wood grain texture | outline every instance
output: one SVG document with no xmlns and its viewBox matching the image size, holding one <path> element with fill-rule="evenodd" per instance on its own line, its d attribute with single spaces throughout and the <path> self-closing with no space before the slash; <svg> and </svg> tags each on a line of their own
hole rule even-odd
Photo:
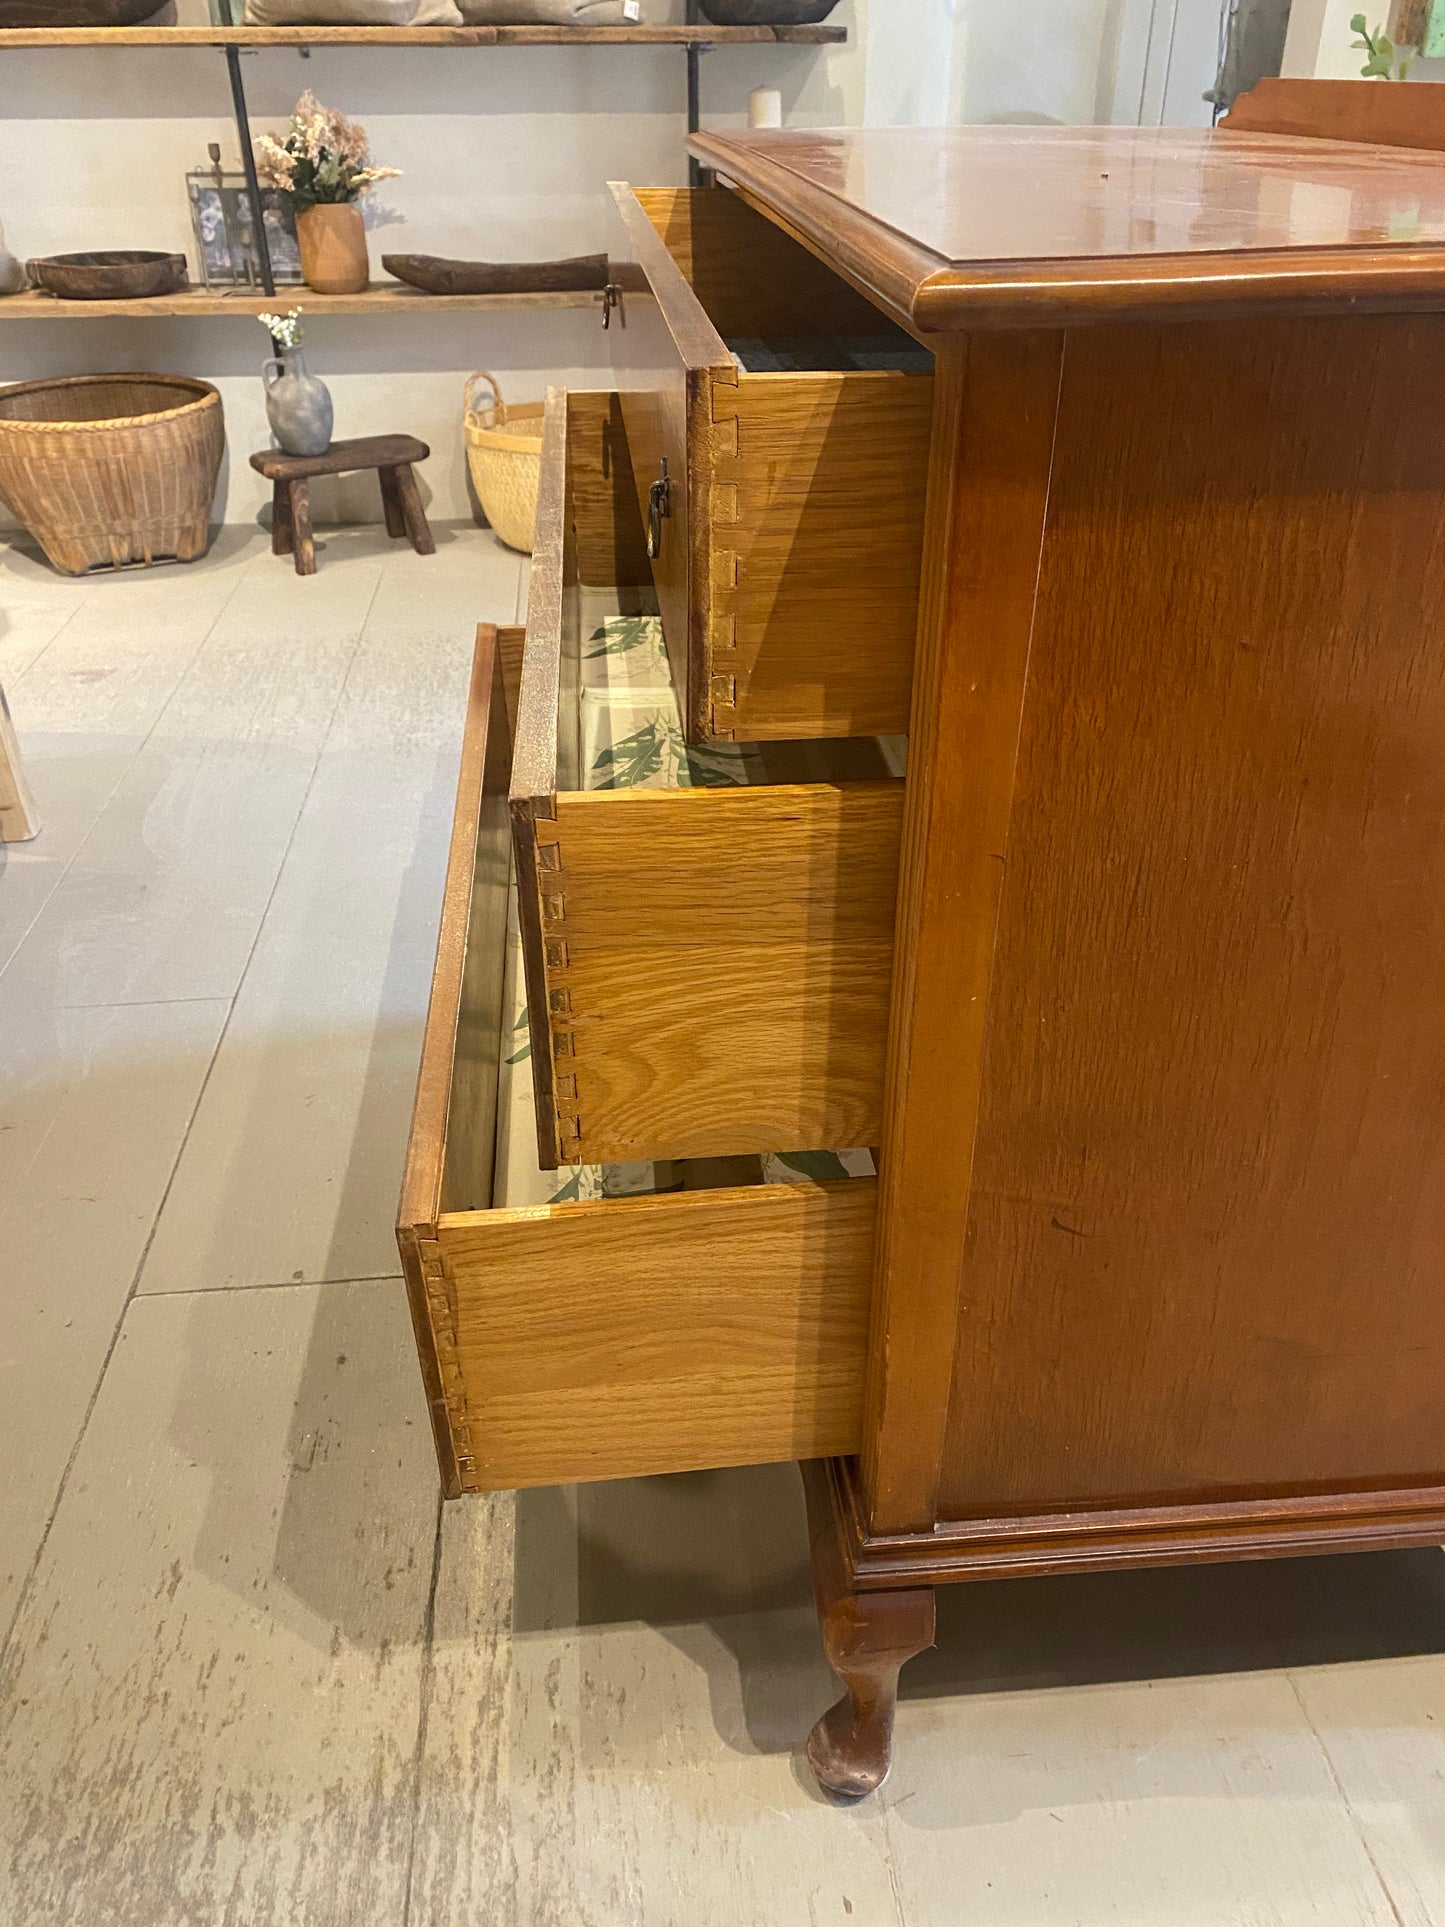
<svg viewBox="0 0 1445 1927">
<path fill-rule="evenodd" d="M 745 741 L 901 733 L 908 725 L 934 382 L 930 375 L 854 371 L 834 374 L 747 374 L 712 389 L 711 525 L 713 546 L 707 658 L 708 736 Z"/>
<path fill-rule="evenodd" d="M 886 328 L 885 318 L 796 243 L 728 194 L 615 188 L 624 298 L 613 328 L 614 353 L 641 507 L 665 457 L 673 507 L 653 571 L 689 740 L 772 740 L 900 732 L 907 724 L 932 385 L 928 375 L 879 372 L 740 374 L 722 335 L 870 333 Z"/>
<path fill-rule="evenodd" d="M 875 1143 L 880 1120 L 903 785 L 890 783 L 559 794 L 553 821 L 536 821 L 546 983 L 546 1037 L 553 1057 L 557 1163 L 723 1155 Z"/>
<path fill-rule="evenodd" d="M 279 297 L 244 290 L 209 290 L 198 287 L 163 296 L 117 300 L 70 302 L 35 289 L 0 297 L 0 320 L 42 321 L 150 317 L 254 316 L 271 309 Z M 601 292 L 586 290 L 517 294 L 436 295 L 392 283 L 376 283 L 364 292 L 346 295 L 325 295 L 309 289 L 301 290 L 309 314 L 415 314 L 429 312 L 512 311 L 601 307 Z M 0 49 L 12 38 L 6 34 Z"/>
<path fill-rule="evenodd" d="M 430 294 L 509 293 L 542 293 L 604 288 L 609 278 L 605 253 L 542 261 L 494 262 L 400 253 L 381 256 L 383 271 Z"/>
<path fill-rule="evenodd" d="M 564 620 L 570 615 L 567 578 L 577 559 L 569 528 L 569 434 L 567 394 L 562 389 L 547 390 L 537 508 L 515 738 L 509 781 L 509 802 L 537 1116 L 538 1159 L 542 1169 L 556 1169 L 559 1162 L 555 1129 L 554 1057 L 549 1038 L 542 885 L 537 860 L 537 820 L 553 817 L 559 778 L 559 730 L 564 660 Z"/>
<path fill-rule="evenodd" d="M 941 129 L 880 128 L 693 135 L 689 150 L 864 289 L 899 321 L 926 334 L 956 329 L 1053 328 L 1127 319 L 1330 313 L 1344 301 L 1370 311 L 1435 310 L 1445 290 L 1445 164 L 1434 153 L 1321 145 L 1279 135 L 1199 130 L 958 126 Z M 1326 169 L 1333 195 L 1295 191 L 1319 184 Z"/>
<path fill-rule="evenodd" d="M 517 632 L 479 631 L 435 973 L 397 1234 L 446 1491 L 657 1472 L 857 1449 L 859 1434 L 875 1182 L 864 1179 L 826 1187 L 765 1186 L 493 1211 L 490 1204 L 507 878 L 505 795 L 514 705 L 506 667 Z M 595 801 L 606 848 L 593 852 L 583 829 L 577 889 L 579 961 L 605 952 L 620 909 L 609 868 L 617 814 L 634 805 L 701 802 L 747 802 L 747 792 L 556 797 L 554 827 Z M 794 862 L 795 937 L 826 909 L 802 886 L 808 842 L 790 835 L 772 863 Z M 875 1047 L 886 984 L 891 890 L 878 916 L 844 932 L 860 952 L 880 948 L 886 961 L 873 1027 Z M 664 888 L 643 894 L 642 948 L 678 911 Z M 679 893 L 696 904 L 699 875 L 658 834 Z M 841 807 L 865 807 L 868 790 L 894 803 L 897 785 L 859 785 Z M 826 793 L 802 789 L 792 811 L 828 811 Z M 650 986 L 635 1028 L 649 1030 L 661 992 Z M 756 885 L 743 922 L 757 929 L 764 899 Z M 754 867 L 774 857 L 766 842 L 750 853 Z M 549 399 L 549 433 L 560 419 L 557 394 Z M 734 831 L 730 852 L 748 847 Z"/>
<path fill-rule="evenodd" d="M 299 455 L 271 447 L 254 452 L 249 459 L 251 467 L 268 479 L 293 479 L 407 465 L 427 459 L 432 451 L 426 443 L 408 434 L 387 434 L 335 441 L 318 455 Z"/>
<path fill-rule="evenodd" d="M 474 1456 L 465 1484 L 488 1489 L 772 1461 L 856 1449 L 859 1438 L 875 1183 L 861 1178 L 830 1185 L 780 1185 L 443 1216 L 436 1231 L 454 1314 L 455 1355 Z"/>
<path fill-rule="evenodd" d="M 541 25 L 396 27 L 340 26 L 229 27 L 145 26 L 117 28 L 10 28 L 0 34 L 0 47 L 116 46 L 121 47 L 222 46 L 407 45 L 454 47 L 612 45 L 838 44 L 846 40 L 846 28 L 828 22 L 811 25 L 768 27 L 720 27 L 711 25 L 558 27 Z"/>
<path fill-rule="evenodd" d="M 617 393 L 567 390 L 569 470 L 568 523 L 576 554 L 576 570 L 579 581 L 596 586 L 639 586 L 648 583 L 649 571 L 621 402 Z"/>
<path fill-rule="evenodd" d="M 737 383 L 736 364 L 663 240 L 629 186 L 611 182 L 610 256 L 622 299 L 608 329 L 614 376 L 618 384 L 641 521 L 646 522 L 650 486 L 667 474 L 670 508 L 650 570 L 667 641 L 672 677 L 688 740 L 704 740 L 710 688 L 705 646 L 709 630 L 712 559 L 710 469 L 714 387 Z"/>
<path fill-rule="evenodd" d="M 511 747 L 499 630 L 488 624 L 478 628 L 433 978 L 397 1220 L 397 1237 L 444 1488 L 452 1497 L 460 1488 L 455 1444 L 460 1424 L 456 1381 L 436 1339 L 437 1298 L 444 1291 L 433 1226 L 440 1210 L 490 1206 L 495 1141 L 510 847 L 505 798 Z"/>
<path fill-rule="evenodd" d="M 553 390 L 548 399 L 511 806 L 541 1167 L 640 1158 L 689 1158 L 870 1144 L 877 1136 L 903 786 L 895 780 L 587 793 L 569 788 L 565 678 L 574 657 L 577 549 L 570 504 L 598 491 L 596 434 L 574 440 L 567 396 Z"/>
<path fill-rule="evenodd" d="M 939 355 L 924 551 L 924 572 L 899 886 L 895 973 L 889 1027 L 866 1464 L 869 1517 L 876 1529 L 926 1529 L 933 1521 L 951 1369 L 998 904 L 1007 863 L 1015 761 L 1027 675 L 1063 353 L 1061 335 L 978 336 Z"/>
<path fill-rule="evenodd" d="M 726 338 L 877 334 L 883 325 L 878 310 L 776 224 L 731 193 L 697 189 L 637 187 L 630 190 L 718 333 Z"/>
<path fill-rule="evenodd" d="M 103 250 L 32 258 L 25 264 L 28 275 L 37 288 L 66 300 L 112 299 L 143 299 L 173 293 L 186 285 L 187 267 L 185 255 L 149 250 Z"/>
<path fill-rule="evenodd" d="M 26 841 L 34 837 L 40 829 L 39 817 L 20 752 L 20 748 L 3 687 L 0 687 L 0 842 Z"/>
<path fill-rule="evenodd" d="M 1039 1577 L 1134 1568 L 1311 1556 L 1439 1544 L 1445 1536 L 1445 1485 L 1252 1500 L 1198 1498 L 1176 1505 L 1086 1509 L 940 1521 L 928 1532 L 871 1532 L 854 1459 L 828 1461 L 826 1487 L 851 1583 L 861 1589 L 888 1589 L 932 1582 Z"/>
<path fill-rule="evenodd" d="M 289 551 L 293 554 L 296 573 L 303 576 L 313 576 L 317 569 L 314 535 L 310 512 L 309 493 L 304 483 L 288 482 L 284 484 L 287 500 L 282 523 Z"/>
<path fill-rule="evenodd" d="M 1287 135 L 1420 149 L 1445 149 L 1445 105 L 1432 92 L 1391 85 L 1361 87 L 1356 81 L 1272 77 L 1261 78 L 1252 89 L 1238 96 L 1218 125 L 1221 132 Z M 1397 34 L 1397 44 L 1419 44 Z"/>
<path fill-rule="evenodd" d="M 854 1799 L 876 1790 L 890 1772 L 899 1672 L 905 1662 L 934 1643 L 936 1619 L 933 1587 L 864 1592 L 854 1586 L 830 1489 L 827 1461 L 816 1460 L 803 1463 L 816 1608 L 827 1658 L 845 1686 L 845 1695 L 818 1719 L 809 1735 L 806 1754 L 823 1790 L 839 1798 Z"/>
<path fill-rule="evenodd" d="M 1436 1285 L 1445 1261 L 1445 1040 L 1434 991 L 1445 969 L 1445 666 L 1436 642 L 1445 619 L 1445 437 L 1433 387 L 1445 340 L 1440 319 L 1357 319 L 1102 333 L 1070 340 L 982 1072 L 979 1133 L 941 1508 L 942 1516 L 1438 1484 L 1445 1476 L 1445 1425 L 1437 1392 L 1445 1313 Z"/>
</svg>

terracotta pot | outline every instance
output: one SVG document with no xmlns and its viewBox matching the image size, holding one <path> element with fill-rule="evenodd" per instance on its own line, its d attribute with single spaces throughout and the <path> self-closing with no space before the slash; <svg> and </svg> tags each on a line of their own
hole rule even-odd
<svg viewBox="0 0 1445 1927">
<path fill-rule="evenodd" d="M 363 218 L 359 205 L 352 203 L 319 203 L 297 212 L 296 227 L 302 271 L 307 284 L 318 292 L 332 294 L 365 292 L 369 281 L 369 262 Z"/>
</svg>

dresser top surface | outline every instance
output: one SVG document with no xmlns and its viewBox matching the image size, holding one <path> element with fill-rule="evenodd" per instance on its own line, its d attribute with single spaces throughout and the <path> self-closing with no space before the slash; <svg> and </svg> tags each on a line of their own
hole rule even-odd
<svg viewBox="0 0 1445 1927">
<path fill-rule="evenodd" d="M 1208 130 L 967 126 L 942 129 L 783 130 L 696 137 L 689 145 L 727 180 L 865 281 L 870 266 L 885 297 L 923 326 L 971 325 L 989 296 L 1035 304 L 1044 286 L 1060 301 L 1129 307 L 1133 288 L 1156 300 L 1169 284 L 1259 294 L 1259 283 L 1312 277 L 1317 295 L 1331 282 L 1338 298 L 1357 299 L 1363 279 L 1391 306 L 1383 282 L 1405 274 L 1417 296 L 1424 279 L 1445 293 L 1445 153 L 1298 137 Z"/>
</svg>

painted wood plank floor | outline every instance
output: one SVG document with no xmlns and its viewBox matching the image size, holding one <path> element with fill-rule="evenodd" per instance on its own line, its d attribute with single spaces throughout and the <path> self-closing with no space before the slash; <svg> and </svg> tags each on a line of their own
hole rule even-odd
<svg viewBox="0 0 1445 1927">
<path fill-rule="evenodd" d="M 429 975 L 472 627 L 518 612 L 524 569 L 483 531 L 443 528 L 438 556 L 423 560 L 361 529 L 330 535 L 318 575 L 302 583 L 239 530 L 196 567 L 70 584 L 19 551 L 0 552 L 0 661 L 45 818 L 41 839 L 0 854 L 0 1924 L 11 1927 L 589 1927 L 1070 1927 L 1445 1923 L 1445 1559 L 1433 1552 L 945 1590 L 938 1645 L 906 1674 L 895 1775 L 882 1798 L 845 1812 L 822 1804 L 799 1761 L 799 1740 L 833 1691 L 811 1618 L 799 1487 L 787 1466 L 440 1505 L 390 1229 Z"/>
</svg>

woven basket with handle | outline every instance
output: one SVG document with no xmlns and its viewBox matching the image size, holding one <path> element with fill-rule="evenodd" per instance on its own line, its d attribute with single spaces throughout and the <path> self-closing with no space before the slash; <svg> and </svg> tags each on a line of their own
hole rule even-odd
<svg viewBox="0 0 1445 1927">
<path fill-rule="evenodd" d="M 469 376 L 464 389 L 464 425 L 469 466 L 475 490 L 490 526 L 507 546 L 529 553 L 533 547 L 541 459 L 543 403 L 508 407 L 493 376 L 481 370 Z M 485 382 L 492 390 L 492 401 L 477 408 L 474 395 L 475 384 Z"/>
<path fill-rule="evenodd" d="M 58 569 L 68 573 L 199 557 L 205 550 L 224 437 L 221 396 L 211 384 L 190 377 L 118 374 L 29 381 L 0 389 L 0 494 Z"/>
</svg>

